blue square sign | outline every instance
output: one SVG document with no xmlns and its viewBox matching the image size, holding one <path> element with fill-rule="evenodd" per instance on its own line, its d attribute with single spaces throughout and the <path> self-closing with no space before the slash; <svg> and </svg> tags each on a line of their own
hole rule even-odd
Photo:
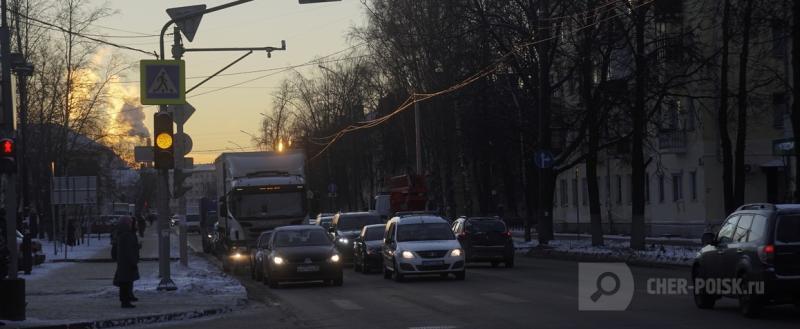
<svg viewBox="0 0 800 329">
<path fill-rule="evenodd" d="M 142 60 L 140 63 L 140 96 L 141 104 L 146 105 L 172 105 L 185 104 L 185 65 L 183 60 Z"/>
</svg>

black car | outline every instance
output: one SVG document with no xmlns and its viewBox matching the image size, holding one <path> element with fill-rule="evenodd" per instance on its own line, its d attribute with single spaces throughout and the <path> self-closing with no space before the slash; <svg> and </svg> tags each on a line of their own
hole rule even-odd
<svg viewBox="0 0 800 329">
<path fill-rule="evenodd" d="M 505 224 L 501 219 L 493 217 L 461 217 L 454 222 L 452 227 L 453 231 L 465 252 L 466 262 L 490 262 L 493 267 L 497 266 L 502 262 L 508 268 L 514 267 L 514 248 L 512 236 Z"/>
<path fill-rule="evenodd" d="M 353 253 L 353 241 L 360 233 L 363 227 L 367 225 L 384 223 L 378 214 L 369 212 L 349 212 L 347 213 L 339 213 L 334 216 L 329 229 L 330 235 L 341 255 L 345 256 L 345 260 L 351 260 Z"/>
<path fill-rule="evenodd" d="M 314 224 L 322 227 L 327 231 L 330 227 L 334 215 L 327 216 L 323 216 L 322 215 L 318 216 Z"/>
<path fill-rule="evenodd" d="M 703 284 L 701 289 L 693 289 L 695 302 L 698 307 L 704 309 L 712 308 L 717 300 L 722 297 L 734 297 L 739 299 L 739 307 L 742 314 L 749 317 L 757 316 L 765 305 L 800 303 L 800 205 L 749 204 L 740 207 L 726 219 L 718 233 L 704 233 L 702 240 L 704 246 L 693 263 L 692 277 L 697 288 L 699 282 L 716 281 L 723 285 L 728 281 L 727 285 L 742 288 L 714 291 L 710 284 Z"/>
<path fill-rule="evenodd" d="M 359 272 L 366 273 L 373 269 L 382 269 L 382 257 L 381 250 L 383 243 L 385 224 L 365 225 L 359 236 L 355 238 L 353 253 L 354 270 Z"/>
<path fill-rule="evenodd" d="M 268 243 L 273 231 L 263 231 L 259 236 L 254 247 L 250 249 L 250 258 L 251 278 L 257 281 L 262 281 L 264 276 L 264 264 L 263 259 L 267 256 L 268 252 L 266 247 Z"/>
<path fill-rule="evenodd" d="M 343 276 L 340 256 L 324 229 L 315 225 L 294 225 L 280 227 L 274 230 L 266 247 L 267 254 L 263 261 L 264 282 L 272 288 L 277 288 L 279 283 L 289 281 L 322 281 L 338 286 L 343 285 Z"/>
</svg>

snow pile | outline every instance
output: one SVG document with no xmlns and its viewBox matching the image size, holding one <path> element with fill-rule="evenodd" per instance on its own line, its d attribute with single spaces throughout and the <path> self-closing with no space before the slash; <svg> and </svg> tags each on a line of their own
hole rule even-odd
<svg viewBox="0 0 800 329">
<path fill-rule="evenodd" d="M 84 240 L 83 244 L 72 246 L 66 246 L 66 254 L 65 247 L 62 241 L 55 241 L 39 240 L 42 244 L 43 253 L 45 254 L 45 261 L 48 262 L 69 260 L 88 260 L 110 258 L 110 237 L 107 233 L 99 236 L 94 235 Z M 104 253 L 105 250 L 109 252 Z"/>
<path fill-rule="evenodd" d="M 606 240 L 604 246 L 595 247 L 591 245 L 591 241 L 587 240 L 555 240 L 550 242 L 547 246 L 539 246 L 537 241 L 532 241 L 534 251 L 553 254 L 565 254 L 575 256 L 586 256 L 595 257 L 599 259 L 611 259 L 625 261 L 641 261 L 651 263 L 655 263 L 675 265 L 691 265 L 694 258 L 700 250 L 700 246 L 680 246 L 660 244 L 648 244 L 645 250 L 634 250 L 629 248 L 629 243 L 625 241 Z"/>
</svg>

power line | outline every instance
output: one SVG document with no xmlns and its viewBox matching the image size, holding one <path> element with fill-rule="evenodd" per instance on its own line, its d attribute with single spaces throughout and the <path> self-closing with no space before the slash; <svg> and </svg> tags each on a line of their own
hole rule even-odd
<svg viewBox="0 0 800 329">
<path fill-rule="evenodd" d="M 405 111 L 417 103 L 435 97 L 451 93 L 461 89 L 493 73 L 502 67 L 505 60 L 509 57 L 530 46 L 556 39 L 559 35 L 554 35 L 547 38 L 529 42 L 512 47 L 512 50 L 500 56 L 491 64 L 474 74 L 466 78 L 460 82 L 445 89 L 432 93 L 419 93 L 413 92 L 405 102 L 392 112 L 377 119 L 355 123 L 341 130 L 335 134 L 325 137 L 316 139 L 320 140 L 329 139 L 325 144 L 314 143 L 325 146 L 309 160 L 314 160 L 329 149 L 334 143 L 347 133 L 363 129 L 368 129 L 382 124 L 396 115 Z M 587 28 L 621 16 L 623 12 L 580 27 L 566 33 L 567 34 L 575 34 Z M 648 0 L 630 8 L 633 10 L 653 2 L 654 0 Z M 613 7 L 602 13 L 597 12 L 596 17 L 613 11 L 617 7 Z M 570 18 L 575 17 L 574 15 L 560 17 L 563 18 Z"/>
<path fill-rule="evenodd" d="M 57 25 L 45 21 L 30 17 L 21 13 L 12 10 L 8 10 L 11 12 L 24 18 L 45 26 L 38 26 L 35 24 L 30 24 L 38 27 L 61 32 L 80 37 L 106 45 L 118 48 L 142 53 L 151 56 L 156 56 L 156 52 L 149 52 L 144 50 L 115 43 L 111 42 L 88 35 L 83 33 L 72 31 Z"/>
</svg>

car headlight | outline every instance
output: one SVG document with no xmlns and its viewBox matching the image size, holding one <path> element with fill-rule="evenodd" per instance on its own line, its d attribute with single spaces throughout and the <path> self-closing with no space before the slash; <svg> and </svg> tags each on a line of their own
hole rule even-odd
<svg viewBox="0 0 800 329">
<path fill-rule="evenodd" d="M 281 257 L 277 256 L 273 258 L 273 263 L 277 265 L 280 265 L 284 263 L 284 259 Z"/>
<path fill-rule="evenodd" d="M 340 260 L 340 256 L 337 254 L 335 254 L 331 256 L 330 260 L 333 262 L 339 262 Z"/>
<path fill-rule="evenodd" d="M 339 240 L 338 241 L 343 244 L 348 244 L 349 240 L 346 238 L 339 238 Z"/>
<path fill-rule="evenodd" d="M 403 251 L 401 254 L 402 258 L 407 259 L 411 259 L 415 258 L 415 256 L 413 252 L 409 251 Z"/>
<path fill-rule="evenodd" d="M 458 257 L 462 256 L 463 253 L 462 250 L 457 248 L 458 249 L 453 249 L 450 253 L 452 257 Z"/>
</svg>

